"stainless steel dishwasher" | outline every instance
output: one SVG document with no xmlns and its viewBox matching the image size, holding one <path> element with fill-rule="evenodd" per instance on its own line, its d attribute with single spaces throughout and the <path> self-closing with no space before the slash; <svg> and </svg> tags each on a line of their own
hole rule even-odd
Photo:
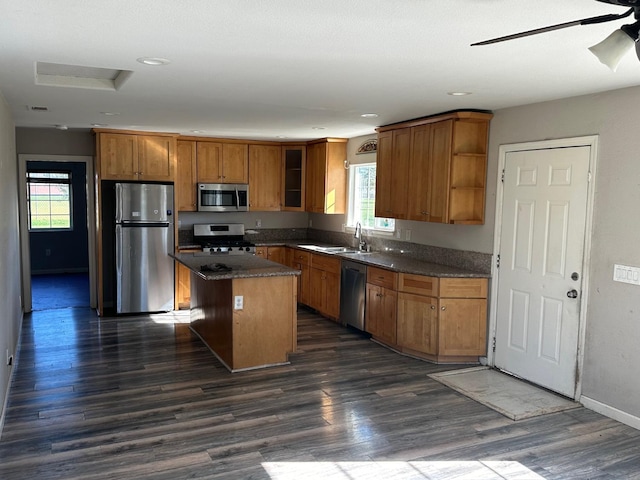
<svg viewBox="0 0 640 480">
<path fill-rule="evenodd" d="M 341 280 L 340 311 L 340 319 L 342 323 L 352 326 L 360 330 L 364 331 L 365 327 L 365 300 L 366 286 L 367 266 L 360 263 L 342 259 L 341 265 Z"/>
</svg>

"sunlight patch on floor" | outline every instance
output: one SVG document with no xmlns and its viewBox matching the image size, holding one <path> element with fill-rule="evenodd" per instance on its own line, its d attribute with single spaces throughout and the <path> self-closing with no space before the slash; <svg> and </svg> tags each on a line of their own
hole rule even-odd
<svg viewBox="0 0 640 480">
<path fill-rule="evenodd" d="M 512 461 L 417 461 L 403 462 L 399 461 L 383 462 L 264 462 L 262 466 L 273 480 L 313 480 L 317 479 L 354 480 L 369 480 L 375 478 L 390 480 L 413 479 L 445 480 L 449 479 L 464 480 L 545 480 L 545 478 L 532 471 L 518 462 Z"/>
</svg>

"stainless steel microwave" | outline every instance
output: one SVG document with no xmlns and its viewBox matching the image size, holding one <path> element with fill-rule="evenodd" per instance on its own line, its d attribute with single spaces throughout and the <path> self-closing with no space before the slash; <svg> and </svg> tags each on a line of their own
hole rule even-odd
<svg viewBox="0 0 640 480">
<path fill-rule="evenodd" d="M 213 212 L 229 212 L 248 211 L 248 184 L 210 184 L 198 183 L 198 211 Z"/>
</svg>

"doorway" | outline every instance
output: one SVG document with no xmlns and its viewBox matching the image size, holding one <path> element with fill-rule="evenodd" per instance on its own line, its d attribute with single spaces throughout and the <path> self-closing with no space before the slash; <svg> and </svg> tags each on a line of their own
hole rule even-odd
<svg viewBox="0 0 640 480">
<path fill-rule="evenodd" d="M 494 348 L 489 362 L 497 368 L 571 398 L 579 397 L 586 311 L 588 260 L 593 192 L 592 176 L 594 172 L 597 136 L 505 146 L 500 149 L 500 180 L 497 194 L 495 253 L 499 263 L 494 266 L 492 331 Z"/>
<path fill-rule="evenodd" d="M 19 183 L 20 230 L 23 286 L 23 307 L 25 312 L 31 312 L 34 305 L 32 293 L 32 264 L 39 273 L 48 275 L 68 272 L 71 277 L 64 279 L 64 283 L 59 282 L 60 278 L 39 278 L 44 286 L 55 284 L 57 289 L 65 288 L 70 301 L 83 303 L 95 309 L 96 303 L 95 247 L 95 193 L 93 185 L 93 157 L 83 156 L 39 155 L 19 154 L 19 177 L 24 180 Z M 34 240 L 30 232 L 31 220 L 29 216 L 27 181 L 28 164 L 32 170 L 44 171 L 48 165 L 50 170 L 71 172 L 76 164 L 82 168 L 76 170 L 75 176 L 79 177 L 81 186 L 76 194 L 82 196 L 80 203 L 84 203 L 83 219 L 77 220 L 79 229 L 83 229 L 85 234 L 81 241 L 82 245 L 69 249 L 67 245 L 61 246 L 61 242 L 69 242 L 70 238 L 59 240 L 44 239 L 44 243 Z M 76 295 L 79 283 L 85 282 L 88 276 L 88 292 L 84 292 L 88 297 L 88 304 L 85 297 Z M 85 257 L 87 262 L 80 266 L 73 259 L 76 254 Z M 66 266 L 61 268 L 61 264 L 57 264 L 52 260 L 61 258 Z M 80 277 L 74 269 L 83 271 L 84 279 Z M 43 254 L 44 258 L 32 258 L 32 256 Z M 35 243 L 37 252 L 32 252 Z M 55 252 L 58 248 L 54 245 L 59 245 L 60 252 Z M 43 307 L 38 303 L 38 310 Z M 42 231 L 35 235 L 42 235 Z"/>
</svg>

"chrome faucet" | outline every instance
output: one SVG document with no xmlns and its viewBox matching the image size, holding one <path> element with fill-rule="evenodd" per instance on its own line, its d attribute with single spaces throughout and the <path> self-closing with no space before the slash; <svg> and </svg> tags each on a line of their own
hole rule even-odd
<svg viewBox="0 0 640 480">
<path fill-rule="evenodd" d="M 362 238 L 362 227 L 360 222 L 357 222 L 356 224 L 354 236 L 358 241 L 358 247 L 359 251 L 364 251 L 366 244 L 366 243 Z"/>
</svg>

